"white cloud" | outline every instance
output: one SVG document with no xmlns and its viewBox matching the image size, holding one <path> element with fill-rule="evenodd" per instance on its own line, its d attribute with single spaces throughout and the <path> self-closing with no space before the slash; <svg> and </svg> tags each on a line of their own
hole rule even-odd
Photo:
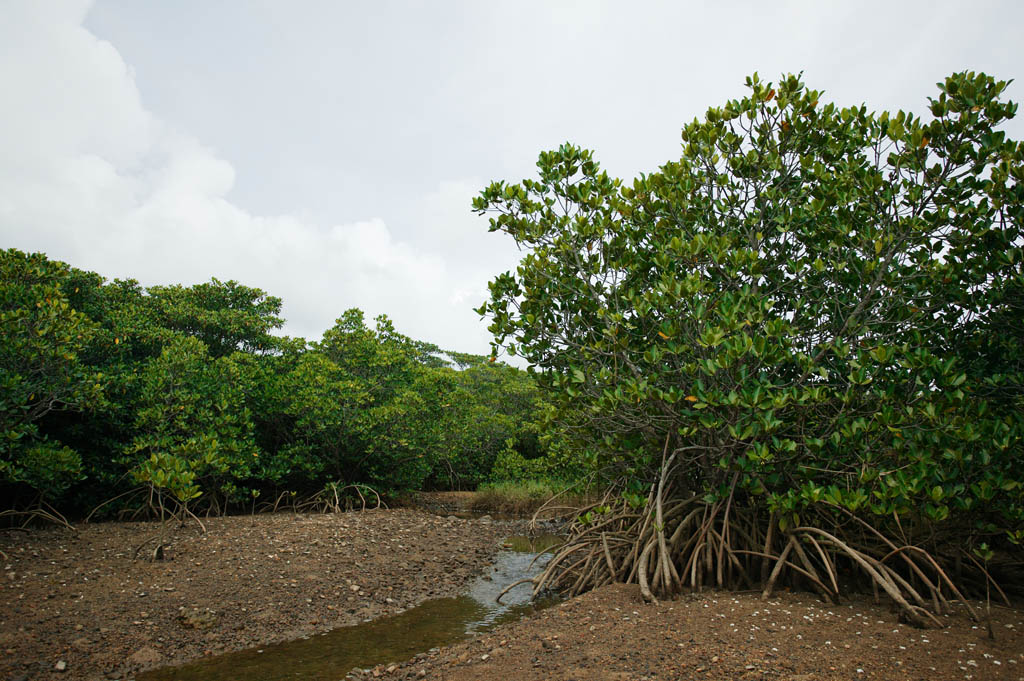
<svg viewBox="0 0 1024 681">
<path fill-rule="evenodd" d="M 460 258 L 458 250 L 485 233 L 469 211 L 469 200 L 479 183 L 445 182 L 423 202 L 422 235 L 413 242 L 398 241 L 380 217 L 326 226 L 289 215 L 256 216 L 227 199 L 237 174 L 231 163 L 183 131 L 172 130 L 144 107 L 131 70 L 114 47 L 80 27 L 87 7 L 81 3 L 58 5 L 24 2 L 7 6 L 5 28 L 0 28 L 0 78 L 8 105 L 0 109 L 0 235 L 6 247 L 44 251 L 51 257 L 112 277 L 137 278 L 144 283 L 194 283 L 212 277 L 236 279 L 284 298 L 288 332 L 316 339 L 347 307 L 360 306 L 371 316 L 386 312 L 404 333 L 462 351 L 486 352 L 488 335 L 469 308 L 479 304 L 493 258 Z"/>
<path fill-rule="evenodd" d="M 732 7 L 639 0 L 633 3 L 528 0 L 513 12 L 501 4 L 454 0 L 438 3 L 343 3 L 315 0 L 299 3 L 205 2 L 142 3 L 118 0 L 4 0 L 0 34 L 0 245 L 36 250 L 108 276 L 135 277 L 148 284 L 234 278 L 284 298 L 288 332 L 316 338 L 347 306 L 390 315 L 404 333 L 454 349 L 486 353 L 489 334 L 472 310 L 486 297 L 486 281 L 515 265 L 517 253 L 507 237 L 486 233 L 486 220 L 469 212 L 470 199 L 491 179 L 515 180 L 532 175 L 537 153 L 568 140 L 592 149 L 609 173 L 628 179 L 678 155 L 679 126 L 712 106 L 744 94 L 743 77 L 757 69 L 765 79 L 805 69 L 807 83 L 842 105 L 864 101 L 870 109 L 922 108 L 936 81 L 956 69 L 971 68 L 1005 78 L 1017 76 L 1024 43 L 1016 38 L 1024 4 L 869 0 L 853 9 L 831 3 L 750 3 L 738 12 Z M 1008 135 L 1020 139 L 1024 120 L 1007 125 Z"/>
</svg>

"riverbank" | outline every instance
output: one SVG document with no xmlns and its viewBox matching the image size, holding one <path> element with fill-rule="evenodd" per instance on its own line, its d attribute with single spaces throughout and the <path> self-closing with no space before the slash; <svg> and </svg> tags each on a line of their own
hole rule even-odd
<svg viewBox="0 0 1024 681">
<path fill-rule="evenodd" d="M 205 535 L 193 522 L 170 537 L 163 561 L 131 560 L 135 548 L 158 530 L 154 523 L 105 523 L 80 526 L 77 533 L 51 528 L 21 532 L 0 530 L 0 549 L 5 555 L 0 590 L 0 679 L 128 679 L 137 671 L 227 651 L 302 637 L 407 609 L 427 599 L 457 595 L 472 576 L 488 566 L 502 538 L 513 533 L 510 523 L 445 518 L 407 508 L 326 515 L 269 514 L 208 519 Z"/>
<path fill-rule="evenodd" d="M 635 585 L 613 584 L 565 602 L 467 642 L 431 651 L 407 662 L 349 674 L 347 681 L 381 678 L 393 680 L 440 679 L 447 681 L 616 681 L 692 680 L 697 681 L 1016 681 L 1024 679 L 1024 610 L 992 608 L 996 640 L 988 640 L 985 628 L 961 616 L 949 617 L 947 628 L 922 630 L 896 622 L 894 613 L 859 596 L 838 606 L 825 604 L 811 594 L 784 593 L 763 602 L 759 594 L 711 592 L 653 604 L 644 604 Z"/>
</svg>

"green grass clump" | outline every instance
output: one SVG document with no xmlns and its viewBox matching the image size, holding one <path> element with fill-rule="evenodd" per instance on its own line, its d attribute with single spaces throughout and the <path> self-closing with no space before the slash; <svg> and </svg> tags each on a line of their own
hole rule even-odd
<svg viewBox="0 0 1024 681">
<path fill-rule="evenodd" d="M 560 480 L 550 479 L 531 479 L 527 480 L 490 482 L 481 484 L 469 504 L 470 510 L 519 515 L 532 514 L 558 495 L 558 498 L 550 504 L 552 511 L 550 515 L 565 515 L 567 508 L 577 508 L 587 503 L 587 495 L 576 489 L 566 492 L 573 485 Z"/>
</svg>

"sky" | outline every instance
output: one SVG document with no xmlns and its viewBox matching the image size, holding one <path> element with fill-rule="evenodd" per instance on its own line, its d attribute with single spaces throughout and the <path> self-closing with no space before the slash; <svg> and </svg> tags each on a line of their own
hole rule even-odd
<svg viewBox="0 0 1024 681">
<path fill-rule="evenodd" d="M 768 80 L 793 71 L 837 104 L 922 113 L 937 81 L 956 70 L 979 70 L 1002 79 L 1024 77 L 1024 3 L 974 1 L 582 2 L 389 2 L 190 0 L 143 2 L 136 0 L 0 0 L 0 247 L 35 251 L 111 278 L 135 278 L 145 285 L 233 279 L 284 299 L 285 333 L 316 340 L 348 307 L 390 316 L 400 332 L 460 352 L 488 353 L 487 322 L 472 311 L 487 298 L 487 280 L 514 267 L 521 256 L 509 236 L 487 232 L 487 218 L 473 214 L 470 200 L 491 181 L 533 177 L 538 153 L 569 141 L 591 149 L 610 174 L 628 179 L 678 157 L 680 127 L 711 107 L 745 95 L 744 78 L 755 71 Z M 1021 119 L 1006 128 L 1011 137 L 1024 137 Z M 1021 83 L 1013 83 L 1008 97 L 1024 100 Z"/>
</svg>

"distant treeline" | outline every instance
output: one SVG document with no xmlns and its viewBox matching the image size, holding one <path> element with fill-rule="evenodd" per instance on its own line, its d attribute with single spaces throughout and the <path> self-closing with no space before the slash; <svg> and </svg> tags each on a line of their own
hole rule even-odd
<svg viewBox="0 0 1024 681">
<path fill-rule="evenodd" d="M 549 465 L 542 456 L 551 444 L 540 434 L 541 396 L 528 373 L 481 356 L 450 352 L 400 334 L 384 315 L 369 327 L 359 309 L 347 310 L 318 342 L 272 335 L 282 324 L 280 299 L 232 281 L 145 287 L 133 280 L 112 280 L 45 257 L 12 249 L 0 252 L 0 486 L 1 510 L 47 509 L 78 516 L 119 495 L 103 512 L 143 507 L 172 511 L 246 509 L 321 494 L 325 502 L 356 493 L 358 483 L 386 493 L 418 488 L 470 488 L 493 476 L 508 477 Z"/>
</svg>

